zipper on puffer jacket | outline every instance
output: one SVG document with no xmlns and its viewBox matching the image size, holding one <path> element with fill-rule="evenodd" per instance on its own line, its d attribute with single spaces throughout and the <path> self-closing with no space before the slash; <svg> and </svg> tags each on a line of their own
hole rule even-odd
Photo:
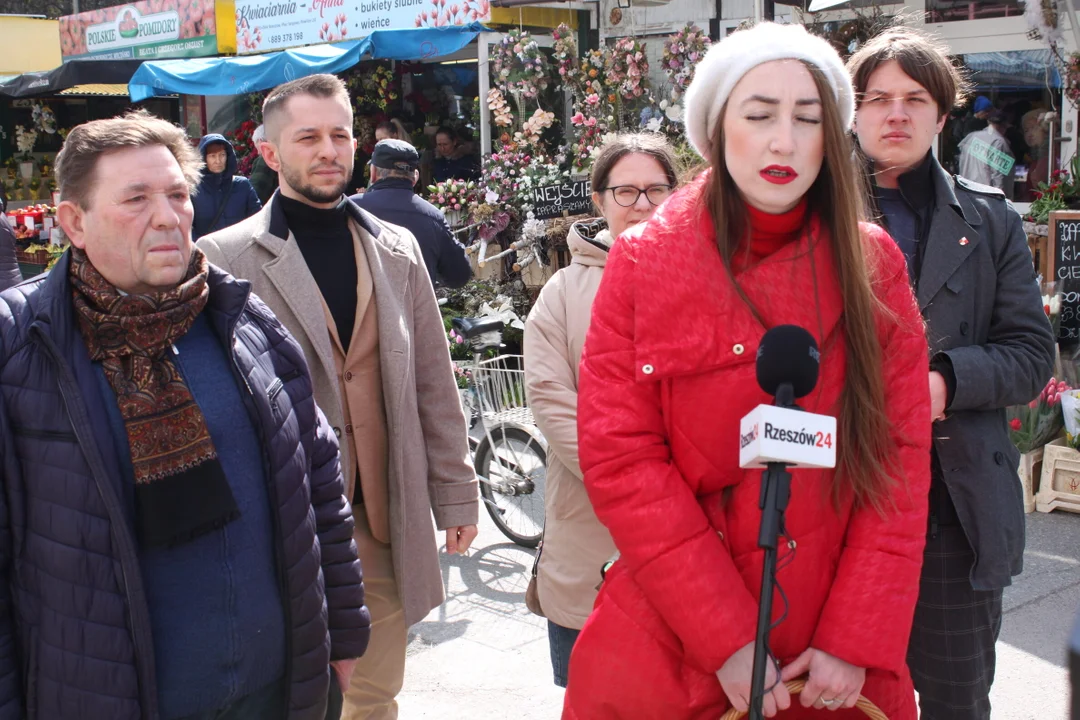
<svg viewBox="0 0 1080 720">
<path fill-rule="evenodd" d="M 52 440 L 66 442 L 79 442 L 74 432 L 66 432 L 36 429 L 16 425 L 12 425 L 12 431 L 14 435 L 43 440 Z"/>
<path fill-rule="evenodd" d="M 30 334 L 36 338 L 57 369 L 59 389 L 75 435 L 97 485 L 99 493 L 109 514 L 112 537 L 118 548 L 129 622 L 131 628 L 136 667 L 140 689 L 140 703 L 146 711 L 145 719 L 152 720 L 158 719 L 156 680 L 146 664 L 153 661 L 153 645 L 147 636 L 150 625 L 148 604 L 144 594 L 137 598 L 133 597 L 129 573 L 137 574 L 139 570 L 138 557 L 132 533 L 126 531 L 126 519 L 115 493 L 106 491 L 107 475 L 93 439 L 85 436 L 89 423 L 81 393 L 70 366 L 64 361 L 54 342 L 35 322 L 31 327 Z"/>
<path fill-rule="evenodd" d="M 287 575 L 283 555 L 285 542 L 281 525 L 281 507 L 269 457 L 267 440 L 262 423 L 259 419 L 256 397 L 237 359 L 237 355 L 234 349 L 236 342 L 236 329 L 243 314 L 243 309 L 236 317 L 231 319 L 228 328 L 228 343 L 227 351 L 230 358 L 233 370 L 247 392 L 248 411 L 259 437 L 265 476 L 272 507 L 271 517 L 277 541 L 274 555 L 279 581 L 279 590 L 285 623 L 286 663 L 284 675 L 285 683 L 285 697 L 283 707 L 289 709 L 291 701 L 293 658 L 293 622 Z M 283 383 L 268 401 L 276 404 L 276 397 L 284 385 Z M 250 287 L 243 303 L 245 310 L 250 292 Z M 275 383 L 271 383 L 267 390 L 269 395 Z M 269 340 L 265 330 L 261 329 L 264 336 Z M 331 682 L 335 681 L 331 671 Z"/>
</svg>

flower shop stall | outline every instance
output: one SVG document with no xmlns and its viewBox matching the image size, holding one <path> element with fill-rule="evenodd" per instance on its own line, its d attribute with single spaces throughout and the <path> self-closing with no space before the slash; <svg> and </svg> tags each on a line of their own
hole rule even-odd
<svg viewBox="0 0 1080 720">
<path fill-rule="evenodd" d="M 692 78 L 693 69 L 709 47 L 709 39 L 701 30 L 690 24 L 664 42 L 663 61 L 667 85 L 657 89 L 650 86 L 648 53 L 641 41 L 626 37 L 587 52 L 578 51 L 575 32 L 562 24 L 546 39 L 522 29 L 480 36 L 481 64 L 486 55 L 489 72 L 480 78 L 484 105 L 481 116 L 483 159 L 479 181 L 457 179 L 429 186 L 430 200 L 444 211 L 466 244 L 480 277 L 521 282 L 533 296 L 553 272 L 570 262 L 564 239 L 573 220 L 593 213 L 588 177 L 594 159 L 608 135 L 621 131 L 649 131 L 667 134 L 687 167 L 697 162 L 681 133 L 682 98 Z"/>
</svg>

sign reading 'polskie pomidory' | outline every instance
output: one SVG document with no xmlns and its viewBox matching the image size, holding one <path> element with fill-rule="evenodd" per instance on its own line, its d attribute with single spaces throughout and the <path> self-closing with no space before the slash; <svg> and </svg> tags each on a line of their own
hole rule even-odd
<svg viewBox="0 0 1080 720">
<path fill-rule="evenodd" d="M 180 27 L 179 14 L 175 11 L 171 11 L 142 16 L 132 7 L 127 7 L 113 20 L 86 28 L 87 49 L 91 53 L 129 46 L 134 43 L 143 44 L 180 39 Z"/>
<path fill-rule="evenodd" d="M 490 0 L 235 0 L 237 54 L 259 53 L 313 44 L 329 43 L 365 37 L 375 30 L 450 26 L 489 21 L 491 9 Z"/>
<path fill-rule="evenodd" d="M 215 0 L 142 0 L 134 3 L 101 9 L 60 18 L 61 51 L 64 61 L 81 57 L 104 59 L 146 59 L 209 56 L 217 54 Z"/>
</svg>

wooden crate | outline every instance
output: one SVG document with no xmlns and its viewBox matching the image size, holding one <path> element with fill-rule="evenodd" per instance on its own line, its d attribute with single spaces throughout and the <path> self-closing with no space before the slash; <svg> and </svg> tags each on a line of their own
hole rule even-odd
<svg viewBox="0 0 1080 720">
<path fill-rule="evenodd" d="M 1044 447 L 1040 447 L 1027 453 L 1022 454 L 1018 472 L 1022 486 L 1024 499 L 1024 513 L 1030 513 L 1035 510 L 1035 495 L 1039 487 L 1044 455 Z M 1064 439 L 1056 439 L 1049 444 L 1064 445 Z"/>
<path fill-rule="evenodd" d="M 1080 513 L 1080 452 L 1071 448 L 1052 444 L 1045 446 L 1039 487 L 1035 497 L 1036 510 L 1040 512 L 1049 512 L 1056 509 L 1061 509 Z"/>
</svg>

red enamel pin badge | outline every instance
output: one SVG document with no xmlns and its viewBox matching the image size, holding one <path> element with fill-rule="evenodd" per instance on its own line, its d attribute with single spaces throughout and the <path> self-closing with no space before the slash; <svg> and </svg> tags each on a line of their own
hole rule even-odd
<svg viewBox="0 0 1080 720">
<path fill-rule="evenodd" d="M 969 240 L 965 237 L 962 237 L 959 241 L 960 246 L 965 246 L 969 244 Z"/>
</svg>

